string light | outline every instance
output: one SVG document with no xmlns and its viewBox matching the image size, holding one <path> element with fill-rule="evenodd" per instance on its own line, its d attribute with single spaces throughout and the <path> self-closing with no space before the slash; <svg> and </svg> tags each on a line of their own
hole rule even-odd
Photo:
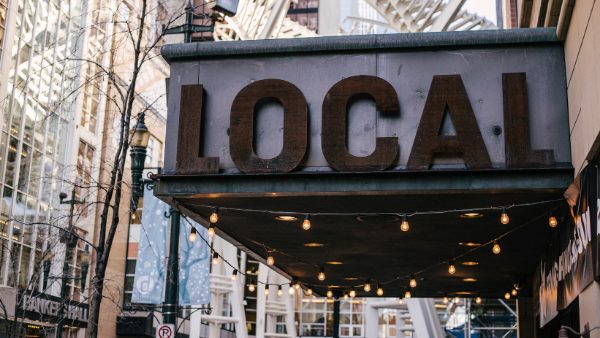
<svg viewBox="0 0 600 338">
<path fill-rule="evenodd" d="M 295 285 L 294 283 L 294 287 L 297 291 L 298 290 L 302 287 L 301 286 L 300 282 L 296 280 Z"/>
<path fill-rule="evenodd" d="M 411 298 L 412 295 L 411 294 L 410 290 L 406 290 L 404 294 L 404 298 L 408 299 Z"/>
<path fill-rule="evenodd" d="M 402 305 L 404 304 L 403 298 L 399 298 L 399 304 Z"/>
<path fill-rule="evenodd" d="M 512 295 L 508 292 L 507 291 L 504 295 L 504 297 L 506 300 L 510 300 L 511 296 Z"/>
<path fill-rule="evenodd" d="M 495 241 L 494 240 L 492 248 L 492 252 L 496 255 L 500 254 L 501 252 L 501 246 Z"/>
<path fill-rule="evenodd" d="M 510 219 L 507 213 L 507 212 L 506 208 L 503 208 L 502 211 L 500 218 L 500 222 L 505 225 L 509 223 L 510 221 Z"/>
<path fill-rule="evenodd" d="M 347 298 L 349 297 L 347 292 L 345 290 L 343 293 L 343 299 L 345 300 L 349 299 Z"/>
<path fill-rule="evenodd" d="M 266 261 L 268 266 L 272 266 L 276 263 L 275 262 L 274 258 L 271 252 L 268 252 L 267 260 Z"/>
<path fill-rule="evenodd" d="M 237 279 L 238 271 L 237 269 L 234 269 L 231 276 L 231 278 L 234 282 Z"/>
<path fill-rule="evenodd" d="M 192 226 L 191 229 L 191 231 L 188 238 L 190 242 L 194 243 L 197 239 L 197 232 L 196 228 Z"/>
<path fill-rule="evenodd" d="M 365 283 L 363 288 L 364 292 L 368 292 L 367 293 L 371 291 L 371 284 L 369 279 L 367 279 Z"/>
<path fill-rule="evenodd" d="M 311 229 L 311 225 L 310 216 L 308 213 L 305 217 L 304 222 L 303 220 L 302 226 L 303 230 L 307 231 Z"/>
<path fill-rule="evenodd" d="M 445 294 L 442 301 L 443 301 L 444 304 L 448 304 L 449 302 L 449 300 L 447 294 Z"/>
<path fill-rule="evenodd" d="M 292 284 L 290 283 L 288 291 L 289 295 L 293 295 L 295 294 L 295 290 Z"/>
<path fill-rule="evenodd" d="M 256 288 L 257 287 L 253 284 L 251 282 L 248 286 L 248 291 L 252 293 L 253 292 L 255 292 Z"/>
<path fill-rule="evenodd" d="M 405 213 L 402 217 L 402 219 L 400 227 L 401 231 L 406 232 L 410 230 L 410 226 L 408 220 L 408 218 L 406 214 Z"/>
<path fill-rule="evenodd" d="M 280 298 L 283 294 L 282 286 L 280 284 L 277 292 L 277 294 Z"/>
<path fill-rule="evenodd" d="M 417 285 L 417 281 L 414 275 L 411 275 L 411 279 L 410 280 L 409 285 L 411 288 L 415 288 Z"/>
<path fill-rule="evenodd" d="M 356 292 L 353 287 L 352 289 L 351 287 L 349 294 L 350 297 L 352 298 L 356 297 Z"/>
<path fill-rule="evenodd" d="M 333 297 L 333 293 L 331 289 L 328 289 L 326 294 L 327 298 L 331 298 Z"/>
<path fill-rule="evenodd" d="M 456 296 L 453 301 L 456 305 L 457 304 L 460 302 L 460 298 L 457 296 Z"/>
<path fill-rule="evenodd" d="M 265 296 L 268 296 L 270 291 L 269 290 L 269 284 L 266 284 L 265 286 L 265 290 L 264 292 Z"/>
<path fill-rule="evenodd" d="M 307 294 L 307 295 L 311 296 L 313 294 L 313 290 L 310 288 L 308 288 L 306 292 Z"/>
<path fill-rule="evenodd" d="M 214 252 L 212 258 L 212 264 L 215 265 L 219 263 L 219 256 L 217 252 Z"/>
<path fill-rule="evenodd" d="M 383 288 L 379 285 L 378 284 L 376 294 L 379 296 L 383 296 L 384 292 Z"/>
<path fill-rule="evenodd" d="M 215 233 L 215 227 L 214 223 L 210 223 L 208 228 L 207 233 L 209 237 L 210 238 L 214 237 Z"/>
<path fill-rule="evenodd" d="M 213 208 L 212 212 L 209 218 L 210 223 L 216 224 L 218 221 L 219 217 L 218 212 L 219 214 L 219 209 L 217 208 Z"/>
<path fill-rule="evenodd" d="M 548 219 L 548 223 L 551 228 L 555 228 L 558 224 L 557 218 L 551 213 L 550 214 Z"/>
<path fill-rule="evenodd" d="M 511 295 L 516 297 L 518 293 L 518 290 L 515 288 L 514 287 L 511 291 Z"/>
<path fill-rule="evenodd" d="M 448 269 L 448 273 L 452 275 L 456 273 L 456 268 L 454 262 L 455 261 L 450 261 L 449 264 Z"/>
<path fill-rule="evenodd" d="M 475 301 L 477 305 L 478 304 L 481 304 L 482 302 L 482 298 L 480 297 L 476 297 Z"/>
<path fill-rule="evenodd" d="M 324 270 L 324 267 L 322 267 L 321 266 L 320 271 L 318 275 L 318 279 L 319 281 L 323 281 L 327 278 L 326 277 Z"/>
</svg>

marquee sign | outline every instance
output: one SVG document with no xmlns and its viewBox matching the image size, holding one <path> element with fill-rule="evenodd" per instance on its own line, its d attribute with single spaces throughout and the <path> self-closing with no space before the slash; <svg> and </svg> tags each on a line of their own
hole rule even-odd
<svg viewBox="0 0 600 338">
<path fill-rule="evenodd" d="M 171 62 L 171 72 L 168 127 L 165 162 L 165 174 L 206 174 L 235 173 L 252 174 L 326 171 L 351 172 L 426 170 L 442 168 L 461 169 L 489 169 L 549 167 L 570 161 L 564 80 L 555 69 L 562 66 L 562 50 L 557 44 L 515 48 L 466 48 L 451 52 L 370 50 L 363 53 L 314 54 L 209 58 Z"/>
<path fill-rule="evenodd" d="M 29 290 L 19 290 L 19 298 L 16 311 L 18 316 L 23 316 L 29 319 L 55 323 L 58 319 L 58 311 L 62 302 L 66 302 L 64 316 L 64 324 L 72 326 L 83 327 L 87 326 L 89 311 L 88 304 L 69 300 L 63 300 L 58 297 Z"/>
</svg>

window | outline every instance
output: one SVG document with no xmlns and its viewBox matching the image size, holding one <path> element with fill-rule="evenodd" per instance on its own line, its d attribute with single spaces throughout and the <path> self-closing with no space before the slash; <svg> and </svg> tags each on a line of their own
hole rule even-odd
<svg viewBox="0 0 600 338">
<path fill-rule="evenodd" d="M 297 4 L 292 4 L 288 12 L 288 17 L 292 20 L 297 22 L 301 25 L 306 27 L 316 32 L 318 29 L 318 12 L 319 0 L 298 0 Z"/>
<path fill-rule="evenodd" d="M 78 199 L 84 199 L 88 196 L 90 187 L 92 170 L 92 165 L 94 154 L 95 149 L 85 142 L 80 139 L 77 160 L 77 175 L 75 192 Z M 88 208 L 84 208 L 81 211 L 83 217 L 87 215 L 86 209 Z"/>
<path fill-rule="evenodd" d="M 363 326 L 364 308 L 362 300 L 354 299 L 355 300 L 342 301 L 340 305 L 340 337 L 363 337 Z"/>
<path fill-rule="evenodd" d="M 149 139 L 147 150 L 147 155 L 145 161 L 145 167 L 162 167 L 163 160 L 162 152 L 163 146 L 162 142 L 158 140 L 158 139 L 151 135 Z"/>
<path fill-rule="evenodd" d="M 6 16 L 7 10 L 7 0 L 0 0 L 0 56 L 3 47 L 4 37 L 5 27 L 7 14 Z"/>
</svg>

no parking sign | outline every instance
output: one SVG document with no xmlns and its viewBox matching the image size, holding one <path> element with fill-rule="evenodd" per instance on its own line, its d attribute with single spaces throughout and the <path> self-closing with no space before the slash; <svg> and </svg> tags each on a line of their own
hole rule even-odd
<svg viewBox="0 0 600 338">
<path fill-rule="evenodd" d="M 157 327 L 156 332 L 156 338 L 175 338 L 175 328 L 173 324 L 162 324 Z"/>
</svg>

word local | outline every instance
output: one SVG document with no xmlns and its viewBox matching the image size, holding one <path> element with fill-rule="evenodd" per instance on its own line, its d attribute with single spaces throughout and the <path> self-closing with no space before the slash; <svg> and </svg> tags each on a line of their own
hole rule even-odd
<svg viewBox="0 0 600 338">
<path fill-rule="evenodd" d="M 305 157 L 308 146 L 308 104 L 302 92 L 293 84 L 283 80 L 267 79 L 251 83 L 239 92 L 232 103 L 230 122 L 229 141 L 231 158 L 238 169 L 245 173 L 283 173 L 293 171 Z M 491 162 L 464 85 L 460 75 L 437 75 L 433 78 L 407 165 L 408 170 L 429 170 L 435 155 L 461 155 L 467 169 L 492 168 Z M 322 152 L 332 169 L 344 172 L 360 172 L 382 170 L 392 167 L 399 153 L 398 137 L 378 137 L 372 154 L 362 157 L 355 156 L 349 153 L 346 146 L 347 134 L 347 109 L 353 97 L 366 94 L 372 97 L 379 112 L 388 116 L 400 116 L 400 107 L 396 92 L 390 83 L 376 76 L 359 75 L 346 78 L 332 86 L 325 96 L 322 108 Z M 529 138 L 529 113 L 525 73 L 505 73 L 502 77 L 506 166 L 510 168 L 552 164 L 553 160 L 553 150 L 531 150 Z M 219 157 L 201 157 L 200 153 L 204 91 L 202 85 L 183 85 L 182 89 L 177 152 L 177 174 L 219 173 Z M 275 98 L 283 107 L 284 113 L 283 146 L 280 155 L 270 159 L 259 158 L 254 152 L 254 116 L 257 103 L 266 98 Z M 450 114 L 456 131 L 455 135 L 439 135 L 446 111 Z"/>
</svg>

